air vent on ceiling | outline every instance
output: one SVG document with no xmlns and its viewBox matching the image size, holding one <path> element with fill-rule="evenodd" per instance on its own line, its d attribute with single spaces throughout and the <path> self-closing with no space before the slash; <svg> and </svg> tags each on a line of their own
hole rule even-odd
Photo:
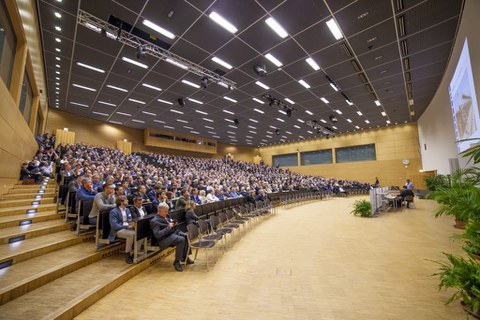
<svg viewBox="0 0 480 320">
<path fill-rule="evenodd" d="M 396 5 L 396 8 L 397 12 L 402 11 L 404 9 L 404 5 L 403 0 L 397 0 L 395 1 Z"/>
<path fill-rule="evenodd" d="M 408 54 L 408 49 L 407 40 L 402 40 L 401 42 L 401 46 L 402 54 L 403 56 L 407 56 Z"/>
<path fill-rule="evenodd" d="M 408 83 L 409 82 L 412 80 L 411 75 L 411 73 L 410 72 L 406 72 L 405 75 L 405 79 Z"/>
<path fill-rule="evenodd" d="M 360 75 L 359 73 L 359 76 L 361 80 L 363 83 L 367 83 L 368 81 L 366 77 L 362 72 Z"/>
<path fill-rule="evenodd" d="M 399 35 L 400 37 L 404 37 L 406 35 L 405 24 L 405 19 L 403 15 L 399 17 L 398 18 L 398 29 Z"/>
<path fill-rule="evenodd" d="M 341 42 L 341 46 L 345 54 L 348 58 L 352 57 L 352 53 L 344 41 L 342 44 Z"/>
<path fill-rule="evenodd" d="M 350 61 L 354 69 L 358 72 L 362 71 L 361 70 L 361 69 L 357 61 L 356 60 L 352 60 Z"/>
<path fill-rule="evenodd" d="M 410 69 L 410 65 L 409 58 L 404 58 L 403 61 L 403 66 L 405 71 L 409 70 Z"/>
</svg>

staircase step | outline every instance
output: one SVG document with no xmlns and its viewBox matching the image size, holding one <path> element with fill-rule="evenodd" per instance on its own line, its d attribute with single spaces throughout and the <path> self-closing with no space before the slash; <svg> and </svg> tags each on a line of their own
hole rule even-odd
<svg viewBox="0 0 480 320">
<path fill-rule="evenodd" d="M 151 265 L 155 260 L 151 259 L 147 259 L 136 265 L 129 265 L 125 263 L 123 254 L 118 254 L 98 261 L 85 267 L 70 273 L 43 286 L 20 297 L 1 306 L 0 307 L 0 313 L 4 319 L 71 319 L 87 308 L 92 304 Z"/>
<path fill-rule="evenodd" d="M 39 195 L 43 197 L 54 197 L 58 194 L 53 190 L 52 191 L 48 190 L 50 191 L 43 193 L 37 193 L 36 191 L 28 193 L 9 193 L 2 195 L 1 199 L 4 200 L 28 199 L 34 199 L 36 198 L 34 197 Z"/>
<path fill-rule="evenodd" d="M 0 208 L 0 217 L 16 215 L 21 214 L 26 214 L 28 210 L 29 213 L 34 212 L 39 212 L 55 210 L 57 209 L 57 204 L 55 203 L 51 203 L 49 204 L 31 205 L 23 206 L 19 206 L 4 208 Z"/>
<path fill-rule="evenodd" d="M 28 214 L 20 214 L 8 216 L 0 216 L 0 229 L 15 226 L 19 226 L 22 221 L 26 226 L 29 222 L 34 223 L 45 221 L 58 219 L 64 217 L 64 213 L 58 213 L 57 210 L 52 210 L 48 211 L 44 211 Z"/>
<path fill-rule="evenodd" d="M 23 199 L 5 200 L 0 200 L 0 208 L 14 207 L 21 206 L 27 206 L 32 204 L 32 202 L 39 202 L 40 204 L 55 203 L 55 201 L 54 197 L 43 197 L 38 199 L 32 198 Z"/>
<path fill-rule="evenodd" d="M 70 231 L 62 231 L 46 235 L 9 244 L 0 245 L 0 264 L 7 266 L 10 264 L 14 264 L 43 255 L 44 254 L 82 242 L 93 238 L 92 234 L 78 236 L 74 233 Z"/>
<path fill-rule="evenodd" d="M 69 247 L 54 251 L 18 264 L 16 264 L 2 270 L 0 274 L 0 280 L 2 284 L 0 291 L 0 306 L 57 279 L 77 270 L 82 268 L 118 251 L 123 249 L 121 245 L 99 252 L 95 252 L 92 242 L 84 242 Z"/>
<path fill-rule="evenodd" d="M 40 188 L 42 187 L 37 186 L 34 188 L 30 188 L 27 186 L 20 186 L 16 188 L 9 189 L 7 193 L 9 194 L 14 193 L 39 193 L 39 191 L 49 192 L 53 192 L 56 190 L 56 186 L 52 185 L 45 188 Z"/>
<path fill-rule="evenodd" d="M 25 225 L 20 226 L 16 226 L 0 229 L 0 244 L 7 244 L 10 242 L 22 241 L 27 239 L 70 229 L 72 223 L 65 223 L 65 219 L 58 219 Z"/>
</svg>

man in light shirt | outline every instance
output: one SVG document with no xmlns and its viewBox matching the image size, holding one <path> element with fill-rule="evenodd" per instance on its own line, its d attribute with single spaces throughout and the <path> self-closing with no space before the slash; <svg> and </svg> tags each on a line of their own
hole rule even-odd
<svg viewBox="0 0 480 320">
<path fill-rule="evenodd" d="M 207 194 L 206 198 L 206 202 L 209 203 L 219 201 L 218 197 L 216 196 L 215 195 L 215 190 L 213 189 L 212 188 L 208 194 Z"/>
<path fill-rule="evenodd" d="M 101 210 L 107 209 L 115 207 L 115 202 L 114 193 L 115 185 L 105 185 L 102 192 L 95 195 L 93 204 L 92 209 L 88 217 L 89 219 L 89 223 L 95 226 L 97 221 L 97 217 Z"/>
</svg>

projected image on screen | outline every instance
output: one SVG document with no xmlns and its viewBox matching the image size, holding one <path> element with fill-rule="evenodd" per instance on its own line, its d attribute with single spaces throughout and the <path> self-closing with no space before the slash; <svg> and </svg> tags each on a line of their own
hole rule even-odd
<svg viewBox="0 0 480 320">
<path fill-rule="evenodd" d="M 449 90 L 453 116 L 456 138 L 457 140 L 461 140 L 480 137 L 480 122 L 479 111 L 475 93 L 475 89 L 468 47 L 468 42 L 466 38 L 453 78 L 450 83 Z M 458 151 L 461 152 L 469 148 L 476 141 L 466 141 L 457 143 Z"/>
</svg>

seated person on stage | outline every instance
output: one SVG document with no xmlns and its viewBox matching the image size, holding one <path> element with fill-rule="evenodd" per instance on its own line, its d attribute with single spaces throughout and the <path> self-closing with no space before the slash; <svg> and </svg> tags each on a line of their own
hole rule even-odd
<svg viewBox="0 0 480 320">
<path fill-rule="evenodd" d="M 144 217 L 148 214 L 147 213 L 143 207 L 142 204 L 143 200 L 140 196 L 139 198 L 134 198 L 134 204 L 130 209 L 133 219 L 139 219 Z"/>
<path fill-rule="evenodd" d="M 403 189 L 400 194 L 402 203 L 404 200 L 405 202 L 405 197 L 408 196 L 414 196 L 414 194 L 413 190 L 409 189 L 408 188 L 406 184 L 405 186 L 404 184 Z M 407 201 L 407 206 L 405 207 L 409 208 L 410 202 Z"/>
<path fill-rule="evenodd" d="M 194 201 L 197 205 L 202 204 L 202 201 L 199 196 L 199 192 L 197 188 L 193 188 L 192 190 L 192 194 L 190 196 L 190 200 Z"/>
<path fill-rule="evenodd" d="M 114 187 L 115 188 L 113 184 L 109 185 L 105 185 L 102 192 L 95 195 L 93 204 L 92 209 L 88 217 L 89 219 L 89 224 L 96 225 L 98 216 L 101 210 L 107 209 L 115 207 Z"/>
<path fill-rule="evenodd" d="M 183 189 L 182 192 L 181 196 L 176 200 L 175 206 L 175 210 L 185 208 L 186 205 L 190 198 L 189 192 L 187 189 Z"/>
<path fill-rule="evenodd" d="M 185 215 L 185 219 L 186 225 L 192 224 L 192 223 L 198 226 L 198 225 L 197 221 L 200 219 L 195 213 L 196 204 L 194 201 L 190 200 L 189 200 L 186 205 L 185 208 L 186 211 Z"/>
<path fill-rule="evenodd" d="M 215 202 L 220 200 L 215 196 L 215 190 L 213 189 L 211 189 L 207 195 L 206 198 L 206 203 L 210 203 Z"/>
<path fill-rule="evenodd" d="M 158 241 L 160 250 L 163 250 L 171 246 L 175 246 L 176 250 L 174 264 L 175 269 L 178 271 L 183 271 L 183 266 L 179 263 L 186 260 L 187 265 L 194 263 L 188 256 L 188 251 L 189 251 L 187 238 L 187 234 L 177 230 L 174 222 L 168 214 L 169 206 L 164 203 L 160 203 L 158 207 L 158 212 L 152 220 L 151 218 L 150 224 L 153 234 Z"/>
<path fill-rule="evenodd" d="M 125 249 L 126 255 L 126 263 L 130 264 L 133 263 L 133 249 L 135 233 L 133 229 L 132 216 L 129 210 L 126 206 L 128 205 L 128 200 L 126 196 L 119 196 L 115 201 L 116 207 L 110 211 L 109 215 L 109 219 L 111 227 L 110 233 L 108 239 L 110 241 L 114 241 L 116 237 L 126 239 L 126 245 Z"/>
</svg>

